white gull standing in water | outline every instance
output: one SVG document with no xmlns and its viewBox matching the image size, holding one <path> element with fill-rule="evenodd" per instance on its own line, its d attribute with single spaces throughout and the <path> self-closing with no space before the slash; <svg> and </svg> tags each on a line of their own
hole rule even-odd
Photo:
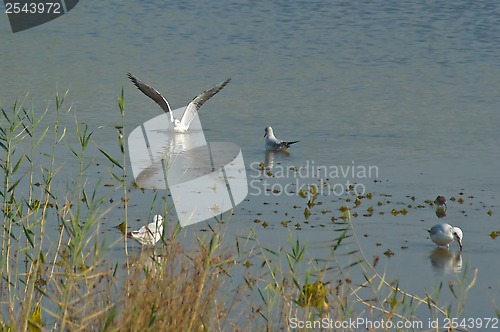
<svg viewBox="0 0 500 332">
<path fill-rule="evenodd" d="M 284 141 L 276 138 L 274 135 L 272 127 L 269 126 L 265 128 L 265 133 L 264 137 L 266 137 L 265 144 L 266 151 L 267 150 L 286 150 L 293 144 L 298 142 L 300 141 Z"/>
<path fill-rule="evenodd" d="M 449 245 L 453 240 L 457 241 L 460 247 L 460 251 L 462 251 L 462 245 L 463 233 L 461 229 L 457 227 L 454 227 L 446 223 L 441 223 L 443 224 L 438 224 L 434 226 L 428 230 L 430 238 L 433 242 L 439 246 L 444 246 L 449 247 Z"/>
<path fill-rule="evenodd" d="M 206 101 L 216 94 L 228 84 L 231 79 L 229 78 L 215 86 L 203 92 L 197 96 L 188 104 L 184 113 L 180 120 L 173 117 L 172 110 L 166 99 L 154 88 L 141 81 L 130 73 L 128 73 L 128 77 L 137 88 L 147 96 L 157 103 L 164 111 L 164 112 L 169 114 L 170 120 L 173 123 L 175 132 L 186 132 L 189 128 L 190 125 L 193 120 L 196 113 Z"/>
</svg>

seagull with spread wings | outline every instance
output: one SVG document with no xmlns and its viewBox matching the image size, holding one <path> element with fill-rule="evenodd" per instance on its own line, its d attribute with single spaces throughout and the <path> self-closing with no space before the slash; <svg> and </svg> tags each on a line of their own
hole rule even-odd
<svg viewBox="0 0 500 332">
<path fill-rule="evenodd" d="M 157 103 L 164 111 L 164 112 L 168 114 L 176 132 L 186 132 L 189 128 L 190 125 L 193 120 L 196 113 L 206 101 L 216 94 L 228 84 L 231 79 L 229 78 L 215 86 L 203 92 L 197 96 L 188 104 L 184 113 L 181 119 L 176 119 L 173 117 L 172 110 L 168 102 L 157 90 L 140 80 L 130 73 L 128 73 L 128 77 L 137 88 L 147 96 Z"/>
</svg>

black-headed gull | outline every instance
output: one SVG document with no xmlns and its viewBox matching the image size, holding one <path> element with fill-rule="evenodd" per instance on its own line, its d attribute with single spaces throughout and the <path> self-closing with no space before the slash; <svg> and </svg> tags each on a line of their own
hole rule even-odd
<svg viewBox="0 0 500 332">
<path fill-rule="evenodd" d="M 128 73 L 128 77 L 139 90 L 154 101 L 168 114 L 176 132 L 186 132 L 189 128 L 190 125 L 193 120 L 196 113 L 204 103 L 216 94 L 228 84 L 231 79 L 229 78 L 208 90 L 204 91 L 193 99 L 187 106 L 185 112 L 180 120 L 173 117 L 172 110 L 166 99 L 154 88 L 141 81 L 130 73 Z"/>
<path fill-rule="evenodd" d="M 462 251 L 462 247 L 463 233 L 461 229 L 457 227 L 454 227 L 446 223 L 441 223 L 443 224 L 438 224 L 434 226 L 428 230 L 430 238 L 433 242 L 439 246 L 444 246 L 448 247 L 453 240 L 457 241 L 460 247 L 460 251 Z"/>
<path fill-rule="evenodd" d="M 163 217 L 160 215 L 155 215 L 152 220 L 152 222 L 145 226 L 142 226 L 139 230 L 130 232 L 126 235 L 128 235 L 138 242 L 143 245 L 154 245 L 161 239 L 163 232 Z"/>
<path fill-rule="evenodd" d="M 434 202 L 436 204 L 436 208 L 442 208 L 447 209 L 447 204 L 446 206 L 447 201 L 445 197 L 440 195 L 437 197 Z"/>
<path fill-rule="evenodd" d="M 434 202 L 436 206 L 435 212 L 438 218 L 442 218 L 446 216 L 447 214 L 447 207 L 446 202 L 447 202 L 445 197 L 440 195 L 439 197 L 438 195 Z"/>
<path fill-rule="evenodd" d="M 284 141 L 276 138 L 274 135 L 272 127 L 271 128 L 270 126 L 265 128 L 265 133 L 264 137 L 266 137 L 265 144 L 266 151 L 267 150 L 286 150 L 293 144 L 298 142 L 300 141 Z"/>
</svg>

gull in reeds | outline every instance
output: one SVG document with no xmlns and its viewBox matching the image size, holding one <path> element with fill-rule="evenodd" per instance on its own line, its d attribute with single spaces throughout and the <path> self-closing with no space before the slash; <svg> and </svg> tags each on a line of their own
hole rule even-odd
<svg viewBox="0 0 500 332">
<path fill-rule="evenodd" d="M 213 87 L 203 92 L 194 98 L 187 106 L 180 120 L 175 118 L 174 118 L 171 107 L 168 102 L 157 90 L 140 80 L 130 73 L 128 73 L 128 77 L 137 88 L 147 96 L 157 103 L 169 116 L 170 122 L 173 123 L 174 131 L 179 132 L 186 132 L 194 118 L 195 115 L 204 103 L 216 94 L 228 84 L 231 79 L 229 78 Z"/>
<path fill-rule="evenodd" d="M 275 137 L 274 135 L 273 128 L 269 126 L 265 128 L 265 132 L 264 137 L 266 137 L 265 144 L 266 151 L 267 150 L 287 150 L 290 146 L 291 145 L 296 143 L 300 141 L 287 141 L 281 140 Z"/>
<path fill-rule="evenodd" d="M 439 246 L 443 246 L 448 247 L 451 242 L 455 240 L 457 241 L 460 247 L 460 251 L 462 251 L 462 247 L 463 233 L 461 229 L 457 227 L 454 227 L 446 223 L 441 223 L 443 224 L 438 224 L 434 226 L 428 230 L 430 238 L 433 242 Z"/>
<path fill-rule="evenodd" d="M 163 232 L 163 217 L 160 215 L 155 215 L 152 220 L 152 222 L 145 226 L 142 226 L 139 230 L 130 232 L 127 235 L 143 245 L 154 245 L 161 239 Z"/>
</svg>

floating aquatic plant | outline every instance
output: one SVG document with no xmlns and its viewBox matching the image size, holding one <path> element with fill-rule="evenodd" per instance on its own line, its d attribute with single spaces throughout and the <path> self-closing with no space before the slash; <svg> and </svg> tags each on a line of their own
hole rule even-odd
<svg viewBox="0 0 500 332">
<path fill-rule="evenodd" d="M 310 217 L 311 213 L 309 209 L 306 207 L 304 210 L 304 216 L 306 220 Z"/>
<path fill-rule="evenodd" d="M 384 253 L 385 256 L 390 257 L 396 254 L 390 249 L 387 249 Z"/>
<path fill-rule="evenodd" d="M 339 209 L 340 211 L 344 213 L 350 210 L 349 209 L 348 207 L 344 205 L 345 206 L 341 206 Z"/>
<path fill-rule="evenodd" d="M 127 232 L 127 227 L 126 222 L 123 222 L 114 227 L 117 229 L 123 234 L 126 234 Z"/>
<path fill-rule="evenodd" d="M 496 239 L 496 237 L 500 236 L 500 231 L 493 231 L 489 234 L 492 239 Z"/>
</svg>

